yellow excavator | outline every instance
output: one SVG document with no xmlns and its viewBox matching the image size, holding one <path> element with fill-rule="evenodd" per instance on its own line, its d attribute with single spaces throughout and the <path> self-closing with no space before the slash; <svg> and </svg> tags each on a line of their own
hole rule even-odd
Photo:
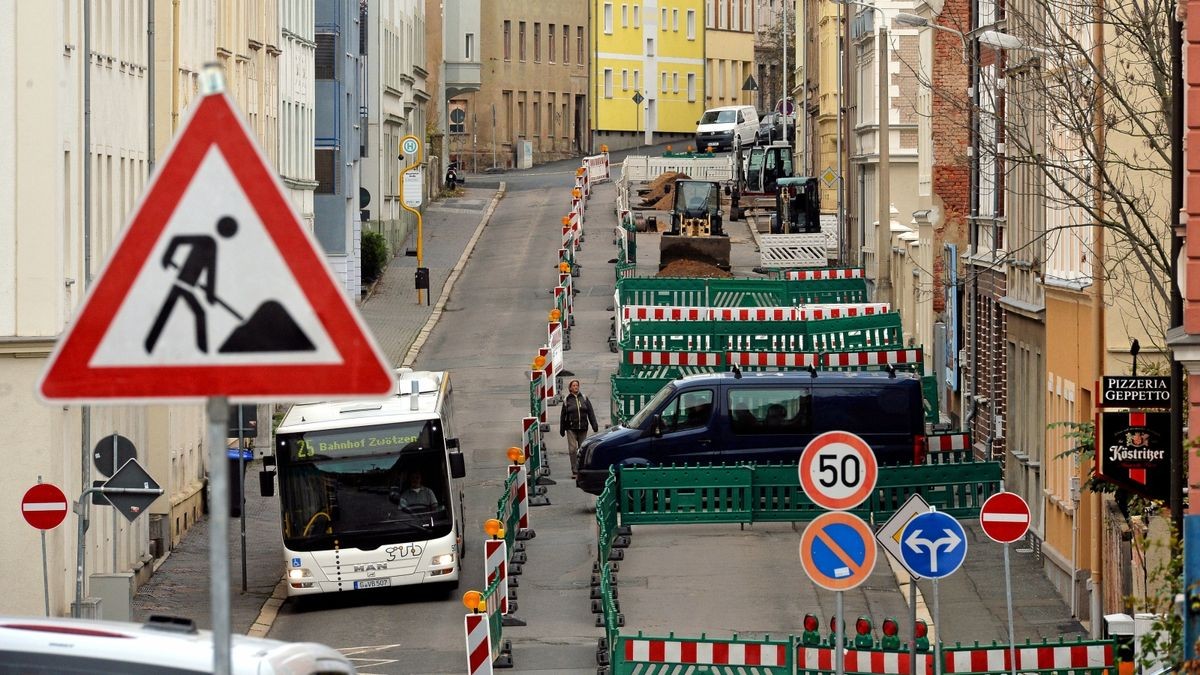
<svg viewBox="0 0 1200 675">
<path fill-rule="evenodd" d="M 709 264 L 726 271 L 730 269 L 730 241 L 723 227 L 721 207 L 721 187 L 718 182 L 698 180 L 677 180 L 673 186 L 674 195 L 670 230 L 662 234 L 660 245 L 660 270 L 675 261 L 686 260 Z"/>
</svg>

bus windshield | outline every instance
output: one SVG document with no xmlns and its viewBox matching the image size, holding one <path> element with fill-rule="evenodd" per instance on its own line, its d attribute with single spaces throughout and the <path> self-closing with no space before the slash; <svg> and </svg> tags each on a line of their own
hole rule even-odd
<svg viewBox="0 0 1200 675">
<path fill-rule="evenodd" d="M 296 551 L 324 550 L 334 547 L 372 549 L 385 544 L 429 540 L 447 535 L 452 528 L 443 432 L 439 420 L 419 420 L 394 424 L 279 434 L 277 453 L 284 540 L 286 548 Z"/>
</svg>

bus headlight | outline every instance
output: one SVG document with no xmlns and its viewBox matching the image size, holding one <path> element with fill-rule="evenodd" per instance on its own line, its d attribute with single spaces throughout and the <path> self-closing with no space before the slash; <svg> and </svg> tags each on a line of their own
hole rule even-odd
<svg viewBox="0 0 1200 675">
<path fill-rule="evenodd" d="M 296 580 L 304 578 L 310 578 L 314 575 L 307 569 L 303 568 L 294 568 L 288 570 L 288 578 L 291 580 Z"/>
<path fill-rule="evenodd" d="M 453 564 L 455 559 L 455 553 L 449 553 L 436 556 L 433 557 L 431 561 L 431 566 L 437 567 L 449 565 Z"/>
</svg>

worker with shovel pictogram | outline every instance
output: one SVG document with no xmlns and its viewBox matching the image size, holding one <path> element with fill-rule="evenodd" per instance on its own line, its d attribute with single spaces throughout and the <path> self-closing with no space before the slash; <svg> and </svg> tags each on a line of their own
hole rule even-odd
<svg viewBox="0 0 1200 675">
<path fill-rule="evenodd" d="M 161 260 L 163 269 L 175 267 L 179 272 L 144 342 L 146 354 L 152 353 L 176 305 L 180 300 L 184 301 L 194 317 L 196 347 L 200 351 L 208 354 L 207 314 L 205 306 L 200 300 L 201 293 L 209 306 L 220 305 L 241 323 L 224 341 L 218 351 L 222 353 L 242 352 L 293 351 L 311 351 L 316 348 L 279 302 L 272 300 L 265 301 L 247 320 L 235 309 L 216 294 L 217 240 L 209 235 L 179 235 L 172 238 Z M 228 215 L 217 220 L 216 231 L 222 238 L 229 239 L 237 233 L 238 221 Z M 181 267 L 175 264 L 174 259 L 176 250 L 184 246 L 191 247 Z"/>
</svg>

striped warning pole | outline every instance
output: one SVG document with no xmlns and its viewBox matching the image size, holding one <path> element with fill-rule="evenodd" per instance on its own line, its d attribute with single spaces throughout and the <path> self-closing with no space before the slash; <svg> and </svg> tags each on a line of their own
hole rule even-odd
<svg viewBox="0 0 1200 675">
<path fill-rule="evenodd" d="M 503 536 L 503 530 L 502 525 L 499 530 L 499 538 L 493 538 L 485 540 L 484 568 L 486 585 L 491 586 L 498 578 L 500 586 L 497 592 L 499 599 L 499 610 L 501 614 L 509 615 L 508 578 L 507 544 Z"/>
<path fill-rule="evenodd" d="M 492 675 L 494 654 L 491 632 L 492 628 L 487 605 L 479 591 L 471 590 L 464 594 L 462 602 L 472 612 L 465 615 L 465 631 L 468 675 Z"/>
</svg>

